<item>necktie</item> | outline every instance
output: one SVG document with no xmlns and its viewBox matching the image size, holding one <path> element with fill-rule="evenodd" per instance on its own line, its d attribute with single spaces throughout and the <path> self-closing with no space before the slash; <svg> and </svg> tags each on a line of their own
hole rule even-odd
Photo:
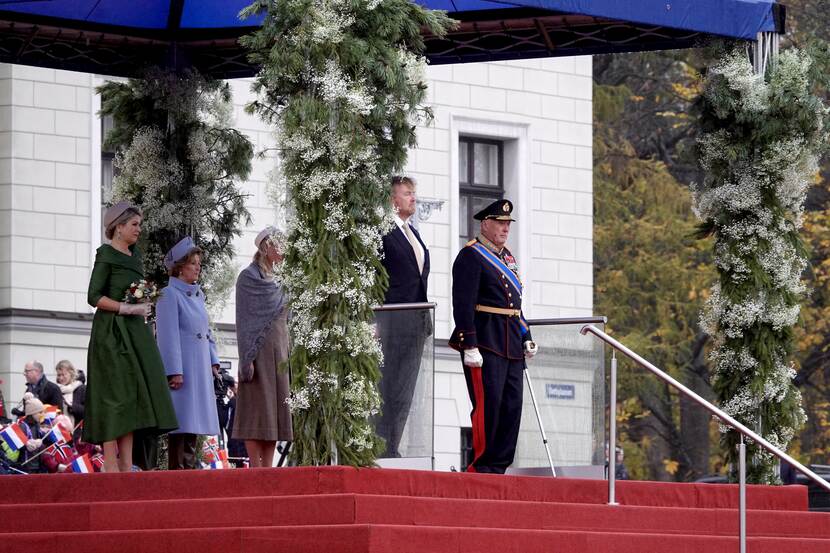
<svg viewBox="0 0 830 553">
<path fill-rule="evenodd" d="M 403 227 L 404 233 L 411 245 L 416 259 L 419 271 L 419 274 L 423 272 L 424 264 L 424 253 L 421 246 L 408 223 L 404 223 Z"/>
</svg>

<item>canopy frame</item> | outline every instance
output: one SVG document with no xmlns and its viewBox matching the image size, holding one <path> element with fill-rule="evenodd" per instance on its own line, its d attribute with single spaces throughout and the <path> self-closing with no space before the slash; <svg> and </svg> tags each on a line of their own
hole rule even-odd
<svg viewBox="0 0 830 553">
<path fill-rule="evenodd" d="M 193 66 L 203 74 L 218 78 L 253 77 L 258 69 L 248 61 L 246 51 L 238 44 L 238 38 L 252 31 L 254 26 L 200 29 L 180 29 L 183 0 L 173 0 L 166 29 L 146 29 L 108 25 L 0 10 L 0 62 L 38 66 L 116 76 L 134 77 L 141 75 L 146 66 L 156 65 L 181 70 Z M 462 63 L 684 48 L 701 46 L 712 35 L 704 32 L 526 7 L 454 12 L 450 15 L 460 20 L 460 26 L 444 38 L 424 35 L 430 64 Z M 784 32 L 785 7 L 775 3 L 773 12 L 777 32 Z M 765 37 L 777 34 L 765 32 L 759 34 Z"/>
</svg>

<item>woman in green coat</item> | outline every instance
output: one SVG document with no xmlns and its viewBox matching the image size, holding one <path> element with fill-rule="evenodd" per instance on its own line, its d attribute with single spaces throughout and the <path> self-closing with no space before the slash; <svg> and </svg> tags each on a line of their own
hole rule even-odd
<svg viewBox="0 0 830 553">
<path fill-rule="evenodd" d="M 88 377 L 85 406 L 86 410 L 83 433 L 84 441 L 104 444 L 104 472 L 129 472 L 132 468 L 133 432 L 137 430 L 165 433 L 178 427 L 161 358 L 154 338 L 145 318 L 150 312 L 150 303 L 129 304 L 121 301 L 132 284 L 144 278 L 140 254 L 135 245 L 140 235 L 142 218 L 140 210 L 126 202 L 120 202 L 107 210 L 104 216 L 105 234 L 112 242 L 98 248 L 88 290 L 88 303 L 97 308 L 93 321 L 88 353 Z"/>
</svg>

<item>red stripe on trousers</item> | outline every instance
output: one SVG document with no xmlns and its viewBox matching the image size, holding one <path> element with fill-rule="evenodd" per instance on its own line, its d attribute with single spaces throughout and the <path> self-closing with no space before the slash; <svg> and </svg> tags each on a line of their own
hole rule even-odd
<svg viewBox="0 0 830 553">
<path fill-rule="evenodd" d="M 473 434 L 474 461 L 467 467 L 467 472 L 476 472 L 474 464 L 484 452 L 486 445 L 485 418 L 484 403 L 484 390 L 482 376 L 482 367 L 469 367 L 473 384 L 473 389 L 475 397 L 475 405 L 471 419 Z"/>
</svg>

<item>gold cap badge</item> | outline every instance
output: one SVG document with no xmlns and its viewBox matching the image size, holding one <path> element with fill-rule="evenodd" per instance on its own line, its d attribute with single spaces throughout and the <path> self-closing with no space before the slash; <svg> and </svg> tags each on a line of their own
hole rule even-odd
<svg viewBox="0 0 830 553">
<path fill-rule="evenodd" d="M 502 208 L 504 212 L 508 212 L 510 211 L 510 207 L 509 203 L 505 202 Z"/>
</svg>

